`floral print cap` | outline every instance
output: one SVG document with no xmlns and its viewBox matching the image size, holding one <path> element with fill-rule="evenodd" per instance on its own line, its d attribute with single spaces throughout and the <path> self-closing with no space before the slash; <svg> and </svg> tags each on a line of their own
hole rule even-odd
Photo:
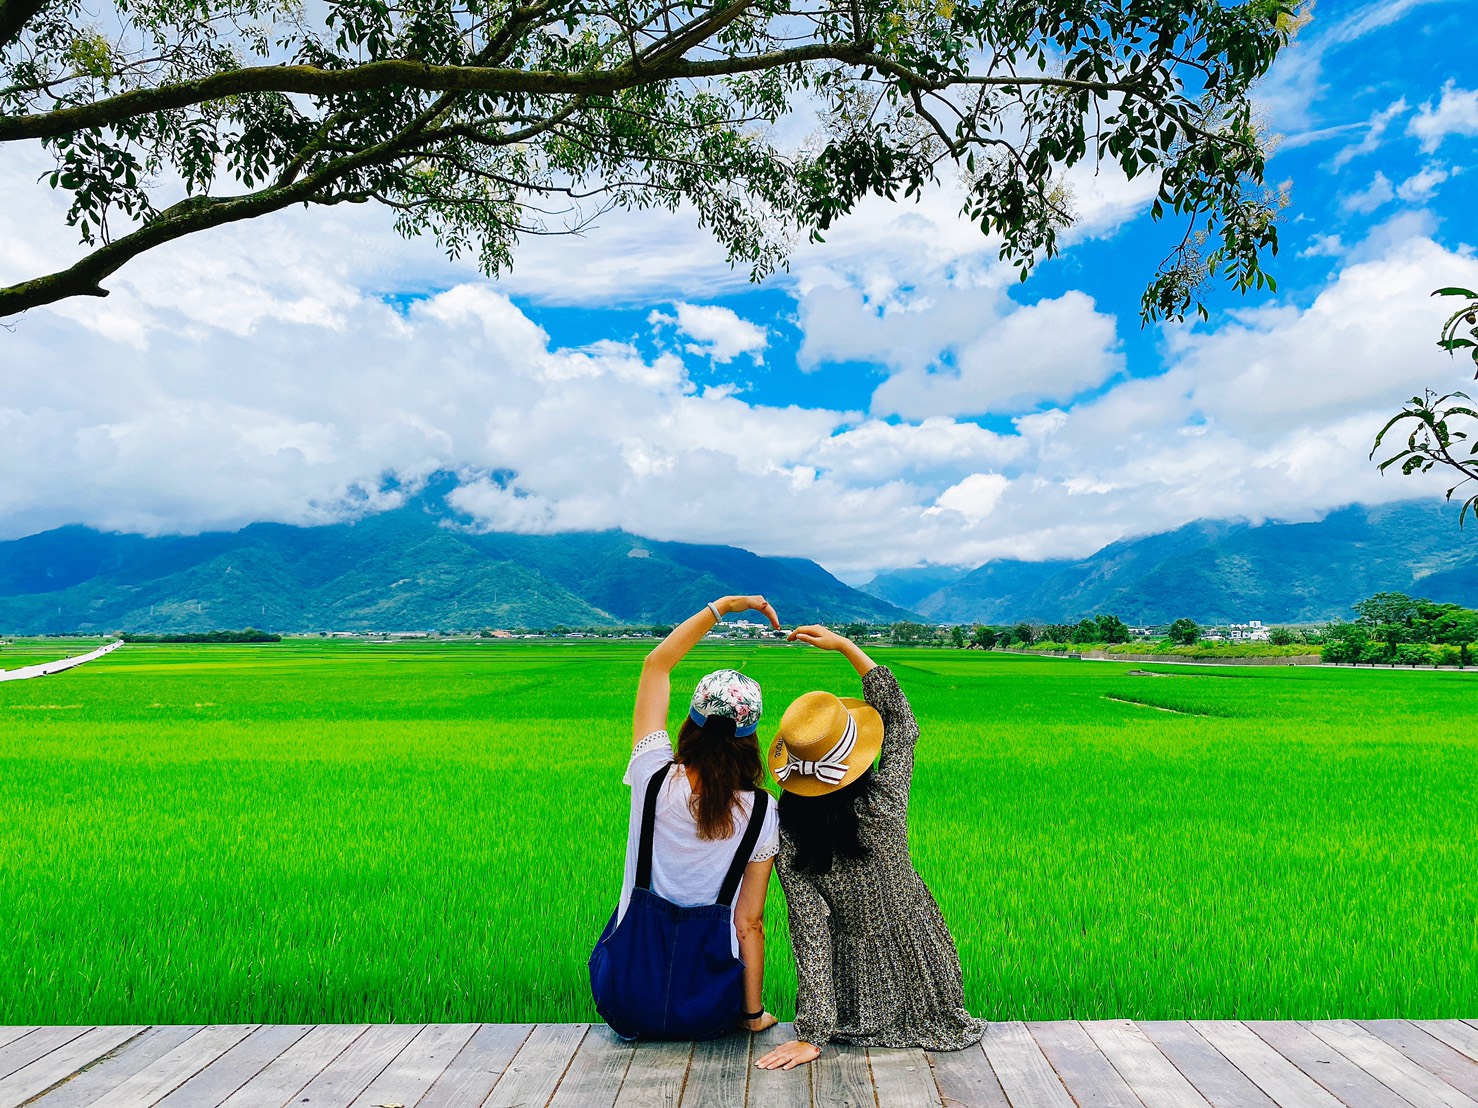
<svg viewBox="0 0 1478 1108">
<path fill-rule="evenodd" d="M 699 682 L 693 695 L 689 716 L 697 725 L 702 726 L 711 715 L 734 719 L 736 736 L 748 736 L 755 732 L 762 713 L 762 696 L 758 683 L 732 668 L 711 672 Z"/>
</svg>

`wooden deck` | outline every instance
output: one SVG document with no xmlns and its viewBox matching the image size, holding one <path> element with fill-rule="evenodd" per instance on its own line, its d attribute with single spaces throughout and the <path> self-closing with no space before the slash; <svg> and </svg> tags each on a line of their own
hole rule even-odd
<svg viewBox="0 0 1478 1108">
<path fill-rule="evenodd" d="M 895 1049 L 829 1048 L 819 1062 L 788 1073 L 757 1071 L 748 1063 L 770 1044 L 784 1039 L 788 1028 L 701 1044 L 623 1044 L 600 1025 L 424 1025 L 0 1027 L 0 1106 L 39 1105 L 48 1108 L 286 1108 L 513 1108 L 517 1106 L 689 1106 L 711 1108 L 986 1106 L 990 1108 L 1267 1108 L 1478 1108 L 1478 1021 L 1339 1021 L 1312 1022 L 1058 1022 L 993 1024 L 980 1047 L 946 1055 Z"/>
</svg>

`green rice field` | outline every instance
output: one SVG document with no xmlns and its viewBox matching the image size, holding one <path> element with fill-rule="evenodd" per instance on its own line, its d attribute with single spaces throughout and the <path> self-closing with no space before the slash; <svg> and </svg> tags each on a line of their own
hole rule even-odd
<svg viewBox="0 0 1478 1108">
<path fill-rule="evenodd" d="M 584 961 L 618 894 L 624 844 L 629 713 L 644 643 L 586 642 L 371 644 L 293 640 L 269 646 L 129 646 L 68 674 L 0 686 L 0 1024 L 591 1020 Z M 969 1007 L 986 1018 L 1445 1018 L 1478 1012 L 1478 674 L 1271 667 L 1142 666 L 930 649 L 878 650 L 911 697 L 922 727 L 912 809 L 913 854 L 959 940 Z M 771 729 L 789 698 L 812 687 L 854 693 L 858 681 L 840 657 L 786 644 L 700 646 L 674 678 L 679 691 L 716 666 L 740 667 L 764 685 Z M 767 1004 L 785 1019 L 793 1013 L 795 979 L 778 881 L 769 903 Z M 6 645 L 0 663 L 9 669 L 65 652 L 56 642 Z"/>
</svg>

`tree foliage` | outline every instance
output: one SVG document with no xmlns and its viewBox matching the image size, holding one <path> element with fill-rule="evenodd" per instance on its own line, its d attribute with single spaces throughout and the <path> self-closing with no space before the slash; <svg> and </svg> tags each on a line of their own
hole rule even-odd
<svg viewBox="0 0 1478 1108">
<path fill-rule="evenodd" d="M 432 234 L 452 256 L 470 251 L 490 275 L 510 266 L 519 236 L 581 230 L 608 208 L 686 207 L 756 276 L 774 269 L 798 237 L 818 238 L 865 196 L 915 197 L 930 181 L 958 174 L 966 212 L 1023 272 L 1055 250 L 1074 213 L 1064 171 L 1097 160 L 1158 179 L 1153 217 L 1172 221 L 1168 251 L 1152 275 L 1142 303 L 1149 319 L 1202 309 L 1204 283 L 1217 274 L 1240 290 L 1270 285 L 1260 262 L 1276 248 L 1277 195 L 1264 188 L 1264 150 L 1247 93 L 1299 26 L 1295 0 L 1080 0 L 1061 6 L 1012 0 L 478 0 L 334 0 L 307 7 L 288 0 L 117 0 L 102 18 L 80 0 L 0 0 L 0 142 L 40 142 L 55 160 L 45 183 L 69 196 L 68 221 L 89 249 L 76 263 L 0 290 L 0 316 L 77 295 L 106 295 L 102 283 L 133 257 L 181 237 L 298 205 L 384 204 L 404 235 Z M 801 144 L 781 142 L 776 125 L 796 114 L 814 122 L 814 134 Z"/>
<path fill-rule="evenodd" d="M 1182 617 L 1172 622 L 1168 628 L 1167 635 L 1171 641 L 1185 645 L 1194 645 L 1199 639 L 1201 630 L 1198 624 L 1188 618 Z"/>
<path fill-rule="evenodd" d="M 934 641 L 935 630 L 932 626 L 912 621 L 900 621 L 891 625 L 889 635 L 892 642 L 896 645 L 917 645 Z"/>
<path fill-rule="evenodd" d="M 1412 397 L 1399 414 L 1392 417 L 1376 436 L 1370 455 L 1372 460 L 1380 450 L 1387 434 L 1398 425 L 1410 432 L 1401 448 L 1377 467 L 1382 473 L 1396 465 L 1402 475 L 1429 471 L 1439 465 L 1460 474 L 1460 480 L 1446 491 L 1448 501 L 1468 482 L 1478 480 L 1478 415 L 1471 397 L 1461 390 L 1439 395 L 1434 390 L 1425 390 L 1422 396 Z M 1459 287 L 1444 287 L 1431 295 L 1460 298 L 1464 302 L 1444 323 L 1438 345 L 1453 356 L 1465 350 L 1475 365 L 1475 379 L 1478 379 L 1478 291 Z M 1459 519 L 1461 526 L 1470 510 L 1478 516 L 1478 492 L 1462 502 Z"/>
<path fill-rule="evenodd" d="M 984 649 L 990 649 L 994 647 L 1001 637 L 994 628 L 977 623 L 973 628 L 970 641 L 973 646 Z"/>
<path fill-rule="evenodd" d="M 1435 602 L 1397 592 L 1382 592 L 1356 604 L 1357 619 L 1352 622 L 1334 622 L 1323 633 L 1323 660 L 1334 662 L 1403 664 L 1469 664 L 1472 646 L 1478 639 L 1478 611 L 1452 603 Z"/>
</svg>

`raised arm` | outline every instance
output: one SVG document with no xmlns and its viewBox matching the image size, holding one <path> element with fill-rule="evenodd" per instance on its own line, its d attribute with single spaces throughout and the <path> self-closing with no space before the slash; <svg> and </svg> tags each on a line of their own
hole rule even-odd
<svg viewBox="0 0 1478 1108">
<path fill-rule="evenodd" d="M 865 675 L 862 683 L 865 699 L 882 717 L 884 728 L 883 741 L 875 777 L 876 783 L 893 796 L 905 818 L 914 766 L 914 752 L 920 733 L 910 705 L 891 670 L 885 666 L 878 666 Z"/>
<path fill-rule="evenodd" d="M 803 642 L 821 649 L 834 651 L 842 654 L 852 665 L 860 677 L 864 677 L 878 665 L 859 647 L 851 640 L 820 625 L 806 625 L 795 629 L 787 637 L 789 641 Z"/>
<path fill-rule="evenodd" d="M 900 814 L 906 813 L 914 761 L 914 750 L 919 733 L 911 708 L 891 671 L 886 666 L 879 666 L 851 640 L 819 625 L 810 625 L 795 629 L 787 638 L 843 654 L 862 678 L 864 696 L 868 703 L 880 713 L 884 727 L 884 737 L 875 779 L 894 799 Z"/>
<path fill-rule="evenodd" d="M 672 630 L 647 656 L 644 662 L 637 693 L 633 726 L 633 744 L 650 734 L 666 727 L 670 701 L 670 672 L 688 652 L 724 615 L 753 610 L 765 615 L 775 629 L 779 629 L 779 619 L 774 609 L 762 595 L 737 595 L 722 597 L 688 618 Z"/>
</svg>

